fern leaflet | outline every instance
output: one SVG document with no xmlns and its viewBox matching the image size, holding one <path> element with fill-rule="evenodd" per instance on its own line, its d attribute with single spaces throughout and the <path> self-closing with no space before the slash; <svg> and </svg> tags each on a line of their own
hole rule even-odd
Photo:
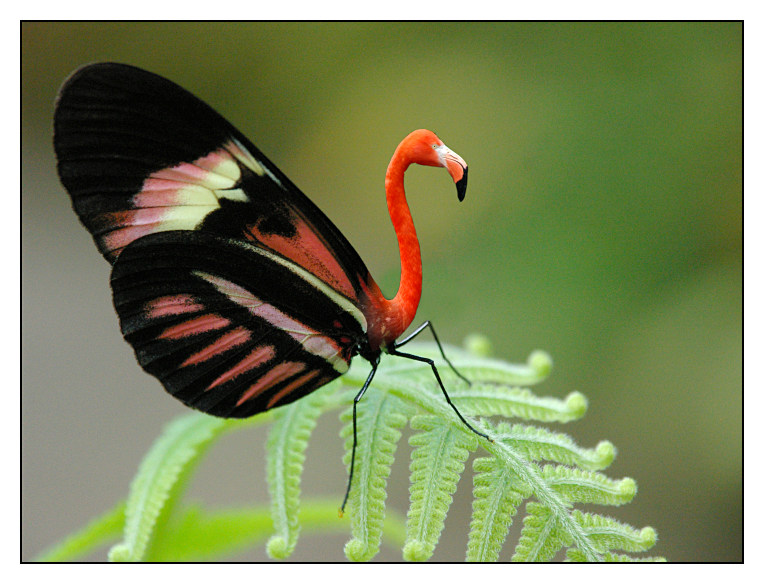
<svg viewBox="0 0 764 584">
<path fill-rule="evenodd" d="M 356 452 L 356 465 L 348 505 L 352 515 L 351 519 L 353 538 L 345 545 L 345 552 L 348 558 L 355 561 L 368 561 L 379 551 L 385 514 L 386 484 L 390 474 L 396 448 L 401 437 L 400 430 L 413 413 L 413 408 L 397 397 L 382 391 L 367 393 L 358 408 L 357 415 L 358 444 Z M 345 423 L 341 434 L 346 440 L 345 463 L 349 470 L 353 439 L 352 422 L 352 409 L 347 409 L 341 417 Z"/>
<path fill-rule="evenodd" d="M 469 453 L 477 449 L 477 439 L 473 433 L 466 434 L 447 423 L 441 417 L 420 415 L 413 418 L 410 426 L 419 432 L 410 439 L 410 444 L 415 448 L 412 454 L 410 495 L 411 505 L 408 513 L 407 530 L 407 542 L 402 553 L 405 559 L 421 561 L 427 559 L 432 555 L 444 526 L 447 512 Z"/>
<path fill-rule="evenodd" d="M 275 533 L 269 541 L 267 547 L 269 555 L 274 558 L 286 558 L 293 552 L 296 545 L 299 531 L 298 515 L 299 511 L 300 480 L 305 459 L 304 453 L 307 448 L 310 436 L 322 411 L 321 407 L 325 400 L 324 392 L 319 391 L 299 400 L 290 408 L 282 408 L 274 411 L 275 422 L 271 428 L 266 447 L 268 453 L 267 462 L 267 477 L 271 502 L 271 512 Z"/>
</svg>

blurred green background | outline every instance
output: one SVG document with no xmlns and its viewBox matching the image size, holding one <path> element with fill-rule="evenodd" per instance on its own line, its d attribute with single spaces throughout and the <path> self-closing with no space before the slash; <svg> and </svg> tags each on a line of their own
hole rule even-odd
<svg viewBox="0 0 764 584">
<path fill-rule="evenodd" d="M 417 320 L 433 319 L 443 340 L 458 344 L 470 332 L 486 333 L 499 357 L 522 362 L 536 347 L 548 351 L 556 361 L 553 375 L 537 392 L 561 397 L 577 389 L 591 400 L 585 419 L 563 428 L 585 447 L 610 439 L 620 451 L 607 475 L 634 477 L 640 490 L 632 504 L 605 512 L 638 527 L 652 525 L 660 538 L 652 553 L 676 561 L 740 561 L 742 557 L 742 25 L 738 23 L 366 23 L 128 24 L 28 23 L 22 25 L 22 559 L 29 559 L 123 497 L 142 455 L 167 421 L 185 411 L 138 367 L 120 335 L 110 299 L 108 267 L 77 220 L 56 177 L 51 141 L 53 104 L 58 87 L 72 69 L 101 59 L 131 63 L 168 77 L 209 102 L 248 136 L 330 216 L 355 246 L 388 295 L 395 292 L 399 271 L 397 248 L 384 201 L 384 171 L 397 142 L 416 127 L 431 128 L 471 165 L 468 198 L 459 205 L 447 173 L 417 166 L 407 173 L 407 190 L 423 250 L 424 292 Z M 191 495 L 218 506 L 266 501 L 262 431 L 228 436 L 202 465 Z M 346 477 L 335 416 L 322 417 L 308 453 L 303 495 L 341 498 Z M 434 560 L 461 560 L 466 546 L 471 482 L 464 476 Z M 342 560 L 344 538 L 304 537 L 293 559 Z M 392 472 L 390 506 L 406 512 L 409 447 L 403 442 Z M 379 560 L 400 560 L 400 550 L 384 548 Z M 261 546 L 239 559 L 266 559 Z"/>
</svg>

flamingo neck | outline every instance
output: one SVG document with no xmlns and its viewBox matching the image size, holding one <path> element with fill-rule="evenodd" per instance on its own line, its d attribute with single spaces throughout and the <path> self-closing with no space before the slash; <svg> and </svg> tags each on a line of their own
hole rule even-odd
<svg viewBox="0 0 764 584">
<path fill-rule="evenodd" d="M 420 248 L 414 224 L 406 198 L 404 187 L 404 174 L 410 162 L 397 150 L 388 167 L 385 180 L 387 204 L 392 223 L 398 240 L 401 265 L 401 278 L 397 293 L 391 300 L 387 300 L 383 310 L 384 328 L 380 333 L 382 346 L 390 344 L 402 334 L 414 319 L 420 301 L 422 289 L 422 269 Z"/>
</svg>

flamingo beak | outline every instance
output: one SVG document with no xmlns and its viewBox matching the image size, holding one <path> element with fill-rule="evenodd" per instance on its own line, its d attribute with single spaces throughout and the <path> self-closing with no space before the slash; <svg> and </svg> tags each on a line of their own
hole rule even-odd
<svg viewBox="0 0 764 584">
<path fill-rule="evenodd" d="M 458 198 L 461 202 L 465 197 L 467 185 L 468 167 L 466 162 L 457 154 L 444 145 L 440 145 L 436 150 L 442 165 L 446 168 L 456 184 Z"/>
</svg>

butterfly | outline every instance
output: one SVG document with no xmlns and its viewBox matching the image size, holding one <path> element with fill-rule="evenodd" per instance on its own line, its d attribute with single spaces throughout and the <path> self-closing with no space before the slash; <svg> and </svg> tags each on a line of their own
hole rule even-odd
<svg viewBox="0 0 764 584">
<path fill-rule="evenodd" d="M 401 283 L 396 297 L 387 300 L 352 246 L 333 223 L 272 162 L 223 117 L 192 94 L 161 76 L 124 64 L 98 63 L 78 69 L 64 83 L 57 99 L 54 121 L 54 142 L 60 179 L 71 197 L 74 210 L 106 260 L 112 264 L 111 286 L 122 333 L 143 369 L 158 379 L 168 392 L 188 406 L 215 416 L 242 418 L 293 402 L 345 373 L 356 354 L 369 361 L 373 368 L 353 403 L 354 445 L 344 507 L 351 487 L 355 457 L 357 404 L 375 376 L 382 352 L 429 363 L 450 406 L 470 429 L 481 436 L 452 404 L 432 360 L 398 350 L 428 326 L 440 346 L 431 323 L 426 322 L 405 339 L 398 340 L 414 319 L 421 295 L 422 272 L 419 246 L 403 188 L 403 172 L 412 163 L 446 168 L 455 181 L 459 201 L 465 197 L 468 165 L 430 130 L 414 130 L 397 146 L 386 175 L 387 202 L 401 251 Z"/>
</svg>

